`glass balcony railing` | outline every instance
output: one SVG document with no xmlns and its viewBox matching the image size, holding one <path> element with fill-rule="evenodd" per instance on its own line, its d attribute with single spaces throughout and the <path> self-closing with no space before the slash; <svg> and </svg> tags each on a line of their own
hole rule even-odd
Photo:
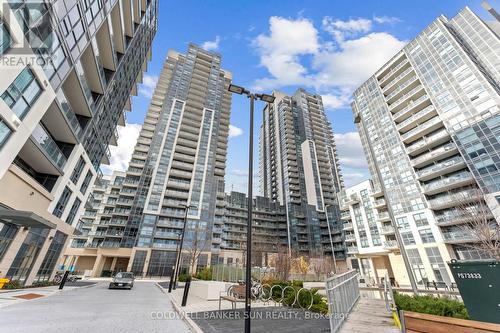
<svg viewBox="0 0 500 333">
<path fill-rule="evenodd" d="M 437 116 L 433 118 L 429 120 L 428 120 L 422 124 L 421 124 L 409 131 L 405 133 L 401 136 L 402 140 L 405 140 L 416 134 L 433 126 L 440 123 L 441 119 Z"/>
<path fill-rule="evenodd" d="M 359 252 L 357 247 L 353 246 L 354 247 L 348 247 L 347 250 L 348 253 L 357 253 Z"/>
<path fill-rule="evenodd" d="M 443 239 L 446 241 L 462 241 L 466 242 L 469 241 L 473 241 L 476 239 L 475 238 L 472 234 L 465 231 L 446 231 L 442 232 Z"/>
<path fill-rule="evenodd" d="M 407 151 L 410 153 L 415 151 L 440 139 L 446 137 L 450 136 L 449 135 L 448 131 L 445 129 L 443 129 L 418 141 L 407 147 Z"/>
<path fill-rule="evenodd" d="M 382 226 L 381 231 L 382 234 L 394 234 L 395 232 L 395 230 L 393 226 Z"/>
<path fill-rule="evenodd" d="M 34 140 L 45 153 L 46 155 L 58 168 L 63 169 L 67 161 L 66 157 L 64 155 L 56 143 L 43 127 L 39 123 L 35 128 L 32 134 L 32 137 Z"/>
<path fill-rule="evenodd" d="M 435 110 L 433 105 L 430 105 L 420 111 L 418 113 L 414 114 L 402 122 L 397 125 L 398 129 L 400 129 L 414 122 L 418 119 L 431 112 Z"/>
<path fill-rule="evenodd" d="M 390 218 L 389 215 L 389 213 L 387 212 L 382 212 L 378 214 L 378 218 L 381 219 L 385 219 Z"/>
<path fill-rule="evenodd" d="M 471 189 L 452 194 L 448 194 L 440 196 L 436 198 L 431 199 L 428 201 L 430 205 L 433 209 L 440 209 L 445 206 L 452 205 L 456 203 L 459 203 L 465 199 L 474 199 L 478 197 L 478 193 L 476 189 Z"/>
<path fill-rule="evenodd" d="M 80 139 L 82 134 L 82 129 L 79 122 L 68 101 L 62 89 L 59 89 L 57 93 L 57 99 L 59 102 L 61 106 L 61 110 L 65 116 L 69 124 L 75 135 L 78 139 Z"/>
<path fill-rule="evenodd" d="M 445 187 L 446 187 L 450 185 L 463 182 L 472 179 L 471 173 L 467 171 L 463 171 L 463 172 L 458 173 L 439 180 L 428 183 L 423 186 L 425 191 L 431 191 Z"/>
<path fill-rule="evenodd" d="M 406 58 L 400 62 L 398 65 L 389 71 L 382 79 L 381 83 L 383 83 L 392 75 L 402 67 L 407 64 L 408 64 L 408 60 Z"/>
<path fill-rule="evenodd" d="M 154 233 L 155 237 L 163 237 L 176 238 L 176 239 L 180 237 L 180 233 L 172 232 L 158 232 L 158 231 Z"/>
<path fill-rule="evenodd" d="M 418 164 L 423 162 L 434 158 L 448 151 L 450 151 L 456 149 L 455 143 L 451 142 L 447 144 L 427 153 L 416 158 L 411 161 L 415 164 Z"/>
<path fill-rule="evenodd" d="M 420 90 L 424 88 L 423 87 L 422 85 L 418 85 L 418 86 L 414 88 L 407 93 L 402 96 L 397 100 L 394 103 L 390 104 L 389 108 L 392 110 L 393 109 L 397 106 L 399 106 L 401 103 Z"/>
<path fill-rule="evenodd" d="M 409 68 L 405 70 L 400 74 L 391 80 L 391 83 L 390 83 L 383 88 L 383 91 L 386 91 L 393 86 L 402 78 L 413 70 L 412 66 L 411 68 L 410 66 Z"/>
<path fill-rule="evenodd" d="M 399 86 L 399 88 L 398 88 L 389 94 L 386 98 L 386 100 L 390 100 L 391 99 L 413 83 L 418 80 L 417 76 L 413 76 L 406 81 L 406 82 Z"/>
<path fill-rule="evenodd" d="M 410 110 L 420 103 L 423 102 L 429 98 L 427 95 L 423 95 L 412 102 L 404 108 L 393 115 L 394 119 L 396 119 Z"/>
<path fill-rule="evenodd" d="M 423 169 L 417 172 L 417 176 L 421 177 L 432 174 L 440 170 L 442 170 L 453 166 L 458 165 L 464 162 L 463 158 L 460 156 L 456 156 L 451 158 L 450 158 L 439 163 Z"/>
<path fill-rule="evenodd" d="M 389 249 L 398 248 L 398 245 L 396 240 L 388 240 L 390 241 L 385 241 L 383 244 L 384 248 L 385 248 Z"/>
</svg>

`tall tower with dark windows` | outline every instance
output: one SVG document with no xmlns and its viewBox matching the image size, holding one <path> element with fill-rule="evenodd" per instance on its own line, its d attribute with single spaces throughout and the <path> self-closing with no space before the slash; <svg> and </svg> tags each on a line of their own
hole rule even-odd
<svg viewBox="0 0 500 333">
<path fill-rule="evenodd" d="M 127 268 L 139 274 L 158 275 L 169 275 L 174 264 L 185 216 L 184 206 L 192 206 L 187 212 L 186 236 L 184 241 L 185 259 L 192 250 L 198 265 L 206 265 L 212 254 L 218 254 L 220 249 L 222 226 L 215 218 L 218 184 L 224 181 L 231 98 L 227 88 L 231 80 L 231 74 L 221 68 L 221 58 L 219 54 L 208 52 L 191 43 L 185 55 L 171 50 L 165 61 L 153 94 L 146 117 L 126 173 L 109 215 L 101 215 L 100 220 L 92 225 L 92 237 L 85 239 L 74 239 L 73 248 L 85 246 L 99 249 L 92 268 L 97 275 L 106 268 L 106 259 L 98 254 L 117 248 L 116 252 L 110 256 L 129 260 Z"/>
<path fill-rule="evenodd" d="M 259 146 L 260 160 L 259 170 L 261 192 L 267 197 L 285 206 L 287 214 L 287 234 L 283 236 L 281 241 L 292 251 L 313 256 L 332 252 L 330 234 L 332 238 L 335 255 L 339 259 L 345 257 L 340 218 L 340 212 L 337 194 L 343 187 L 343 183 L 332 129 L 324 111 L 321 96 L 309 93 L 300 88 L 294 95 L 288 96 L 280 92 L 274 92 L 276 99 L 274 103 L 267 106 L 263 111 L 263 122 L 260 129 L 260 142 Z"/>
</svg>

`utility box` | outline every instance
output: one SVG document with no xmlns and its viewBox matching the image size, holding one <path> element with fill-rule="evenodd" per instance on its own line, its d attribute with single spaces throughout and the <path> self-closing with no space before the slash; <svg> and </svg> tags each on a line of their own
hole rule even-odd
<svg viewBox="0 0 500 333">
<path fill-rule="evenodd" d="M 494 260 L 462 261 L 452 260 L 449 265 L 471 320 L 494 323 L 500 323 L 500 263 Z"/>
</svg>

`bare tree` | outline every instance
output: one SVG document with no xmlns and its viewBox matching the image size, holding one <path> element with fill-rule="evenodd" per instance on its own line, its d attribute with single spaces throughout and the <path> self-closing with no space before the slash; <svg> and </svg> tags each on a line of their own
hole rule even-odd
<svg viewBox="0 0 500 333">
<path fill-rule="evenodd" d="M 275 267 L 275 274 L 274 278 L 278 280 L 284 281 L 288 281 L 290 276 L 291 266 L 291 259 L 289 256 L 288 250 L 286 246 L 279 246 L 276 254 L 271 257 L 270 265 Z"/>
<path fill-rule="evenodd" d="M 482 199 L 483 193 L 477 189 L 477 192 L 467 198 L 461 198 L 458 203 L 457 210 L 458 216 L 466 221 L 460 228 L 460 231 L 470 236 L 471 243 L 464 244 L 466 247 L 477 250 L 484 253 L 493 259 L 500 260 L 500 225 L 494 218 L 489 208 L 483 200 L 475 201 L 471 202 L 470 198 L 478 197 Z"/>
<path fill-rule="evenodd" d="M 191 245 L 188 251 L 190 267 L 191 274 L 194 276 L 196 273 L 196 267 L 197 261 L 201 253 L 205 250 L 208 240 L 206 228 L 201 228 L 199 222 L 195 223 L 194 227 L 190 228 L 191 234 L 193 236 L 192 240 Z"/>
</svg>

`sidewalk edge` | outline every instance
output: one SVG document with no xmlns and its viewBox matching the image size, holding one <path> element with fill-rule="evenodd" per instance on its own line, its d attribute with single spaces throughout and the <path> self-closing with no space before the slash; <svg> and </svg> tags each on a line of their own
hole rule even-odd
<svg viewBox="0 0 500 333">
<path fill-rule="evenodd" d="M 174 300 L 168 294 L 167 290 L 164 289 L 159 283 L 155 283 L 158 288 L 165 294 L 169 297 L 169 299 L 175 310 L 187 324 L 194 333 L 204 333 L 198 325 L 188 316 L 184 313 L 184 312 Z"/>
</svg>

